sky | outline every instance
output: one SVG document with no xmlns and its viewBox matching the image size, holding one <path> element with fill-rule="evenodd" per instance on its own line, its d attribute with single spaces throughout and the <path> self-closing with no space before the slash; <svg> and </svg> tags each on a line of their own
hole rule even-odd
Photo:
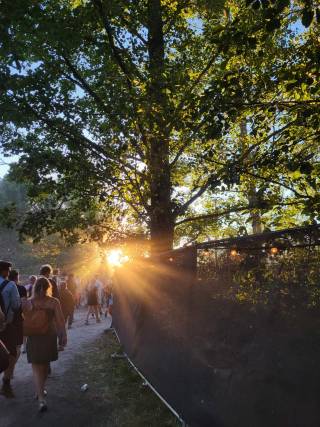
<svg viewBox="0 0 320 427">
<path fill-rule="evenodd" d="M 4 177 L 7 173 L 9 171 L 9 167 L 10 163 L 12 163 L 18 160 L 18 156 L 12 156 L 5 158 L 0 154 L 0 179 Z"/>
<path fill-rule="evenodd" d="M 2 177 L 7 173 L 9 168 L 8 165 L 6 165 L 0 164 L 0 178 L 4 178 Z"/>
</svg>

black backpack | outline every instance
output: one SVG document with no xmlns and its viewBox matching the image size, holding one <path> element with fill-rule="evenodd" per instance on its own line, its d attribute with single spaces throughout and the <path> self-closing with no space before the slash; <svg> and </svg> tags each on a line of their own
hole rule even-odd
<svg viewBox="0 0 320 427">
<path fill-rule="evenodd" d="M 9 280 L 4 280 L 0 286 L 0 308 L 3 313 L 5 316 L 5 318 L 7 314 L 7 310 L 5 309 L 5 305 L 4 300 L 2 294 L 3 291 L 9 282 Z"/>
</svg>

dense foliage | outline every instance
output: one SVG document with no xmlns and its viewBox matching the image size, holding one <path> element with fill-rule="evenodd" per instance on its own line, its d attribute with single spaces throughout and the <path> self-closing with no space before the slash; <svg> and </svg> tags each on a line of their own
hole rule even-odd
<svg viewBox="0 0 320 427">
<path fill-rule="evenodd" d="M 92 277 L 95 272 L 102 271 L 106 272 L 105 256 L 103 256 L 103 249 L 94 243 L 78 244 L 68 247 L 58 234 L 47 235 L 38 242 L 36 238 L 25 237 L 21 242 L 21 237 L 17 231 L 12 228 L 17 218 L 25 218 L 26 211 L 30 208 L 26 194 L 26 190 L 23 185 L 15 184 L 3 178 L 0 182 L 0 211 L 3 216 L 0 222 L 4 224 L 0 229 L 0 259 L 10 260 L 15 268 L 20 270 L 22 282 L 25 282 L 29 274 L 38 274 L 42 264 L 50 263 L 54 268 L 59 267 L 62 274 L 67 274 L 72 272 L 86 280 L 88 276 Z"/>
<path fill-rule="evenodd" d="M 1 144 L 5 154 L 19 154 L 20 160 L 11 170 L 11 178 L 25 183 L 30 201 L 29 212 L 18 220 L 21 233 L 38 237 L 46 233 L 58 232 L 73 242 L 88 238 L 99 241 L 149 236 L 159 249 L 171 248 L 173 237 L 190 241 L 235 231 L 261 231 L 263 227 L 279 227 L 318 219 L 319 213 L 319 77 L 319 10 L 315 1 L 273 1 L 145 0 L 138 2 L 129 0 L 15 1 L 4 0 L 1 4 L 0 25 L 0 64 L 1 82 L 0 119 L 2 127 Z"/>
</svg>

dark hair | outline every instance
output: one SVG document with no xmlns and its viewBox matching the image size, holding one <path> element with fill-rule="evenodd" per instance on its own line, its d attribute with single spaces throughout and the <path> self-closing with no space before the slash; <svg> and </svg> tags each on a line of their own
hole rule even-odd
<svg viewBox="0 0 320 427">
<path fill-rule="evenodd" d="M 18 270 L 14 270 L 14 269 L 10 271 L 8 277 L 9 280 L 12 281 L 16 281 L 19 275 L 19 271 Z"/>
<path fill-rule="evenodd" d="M 12 264 L 11 263 L 6 261 L 0 260 L 0 272 L 7 271 L 12 267 Z"/>
<path fill-rule="evenodd" d="M 47 296 L 48 289 L 52 288 L 51 287 L 51 285 L 48 279 L 44 277 L 40 277 L 42 278 L 38 278 L 33 287 L 33 296 L 38 297 L 42 297 Z"/>
<path fill-rule="evenodd" d="M 47 275 L 52 273 L 52 269 L 51 265 L 47 264 L 46 264 L 42 266 L 41 265 L 40 274 L 41 275 Z"/>
</svg>

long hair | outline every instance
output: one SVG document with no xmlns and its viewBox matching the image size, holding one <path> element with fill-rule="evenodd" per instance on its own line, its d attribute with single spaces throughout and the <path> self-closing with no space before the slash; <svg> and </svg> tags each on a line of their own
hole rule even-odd
<svg viewBox="0 0 320 427">
<path fill-rule="evenodd" d="M 51 284 L 49 280 L 48 279 L 44 277 L 39 277 L 41 278 L 38 278 L 33 287 L 33 297 L 42 297 L 49 296 L 51 288 Z"/>
</svg>

